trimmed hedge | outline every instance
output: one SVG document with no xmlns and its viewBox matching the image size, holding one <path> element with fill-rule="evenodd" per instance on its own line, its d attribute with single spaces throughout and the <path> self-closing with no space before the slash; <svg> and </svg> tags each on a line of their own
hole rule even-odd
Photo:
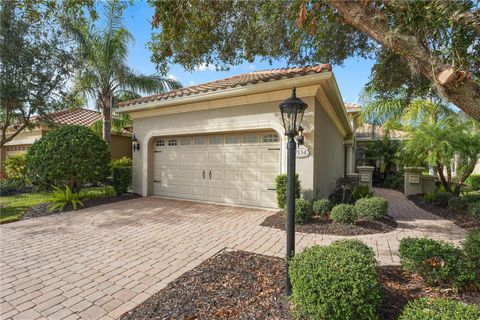
<svg viewBox="0 0 480 320">
<path fill-rule="evenodd" d="M 345 204 L 339 204 L 334 207 L 333 208 L 330 215 L 330 218 L 335 222 L 351 224 L 354 224 L 358 216 L 354 206 L 353 205 Z"/>
<path fill-rule="evenodd" d="M 329 213 L 331 209 L 331 205 L 329 200 L 325 198 L 323 199 L 315 200 L 313 203 L 313 212 L 318 215 L 322 215 L 325 216 Z"/>
<path fill-rule="evenodd" d="M 12 155 L 7 158 L 4 162 L 5 171 L 7 179 L 13 179 L 25 181 L 27 172 L 27 159 L 26 154 L 15 154 L 17 155 Z"/>
<path fill-rule="evenodd" d="M 452 300 L 438 298 L 434 299 L 421 298 L 409 302 L 405 307 L 399 319 L 400 320 L 476 320 L 480 319 L 480 308 L 477 306 L 472 304 L 468 304 Z"/>
<path fill-rule="evenodd" d="M 303 319 L 329 319 L 333 320 L 374 319 L 378 318 L 377 309 L 381 301 L 381 287 L 378 279 L 377 266 L 374 251 L 358 240 L 341 240 L 333 243 L 329 246 L 313 246 L 296 255 L 290 262 L 289 272 L 292 284 L 292 294 L 291 298 L 294 305 L 294 312 Z"/>
<path fill-rule="evenodd" d="M 110 172 L 110 153 L 108 145 L 96 134 L 91 129 L 81 126 L 65 125 L 51 131 L 34 143 L 27 152 L 27 175 L 32 184 L 44 188 L 49 188 L 53 185 L 63 188 L 67 185 L 74 192 L 78 192 L 86 183 L 105 182 Z"/>
<path fill-rule="evenodd" d="M 447 207 L 450 199 L 451 198 L 455 196 L 452 193 L 448 192 L 438 192 L 433 194 L 433 204 L 440 207 Z"/>
<path fill-rule="evenodd" d="M 373 197 L 369 198 L 363 198 L 356 201 L 355 205 L 355 209 L 359 217 L 367 219 L 379 219 L 383 217 L 387 214 L 388 208 L 388 202 L 386 199 L 379 197 Z"/>
<path fill-rule="evenodd" d="M 467 208 L 468 204 L 467 200 L 466 199 L 462 197 L 454 196 L 455 197 L 451 197 L 448 202 L 448 208 L 456 210 L 463 210 Z"/>
<path fill-rule="evenodd" d="M 403 269 L 420 275 L 425 281 L 431 285 L 459 289 L 469 285 L 477 281 L 477 276 L 474 270 L 472 263 L 467 260 L 462 250 L 449 243 L 426 238 L 405 238 L 400 241 L 399 252 L 401 264 Z"/>
<path fill-rule="evenodd" d="M 307 220 L 311 218 L 313 215 L 312 207 L 311 202 L 304 199 L 298 198 L 299 199 L 295 199 L 295 222 L 298 223 L 302 223 Z"/>
<path fill-rule="evenodd" d="M 281 209 L 285 209 L 287 198 L 287 187 L 288 183 L 287 178 L 287 174 L 281 174 L 276 177 L 275 182 L 276 186 L 277 202 L 279 208 Z M 301 185 L 298 174 L 296 174 L 295 179 L 295 199 L 300 198 L 301 194 Z"/>
<path fill-rule="evenodd" d="M 464 251 L 467 258 L 468 259 L 472 262 L 475 267 L 480 267 L 480 230 L 470 230 L 467 235 L 466 239 L 463 244 Z"/>
<path fill-rule="evenodd" d="M 473 174 L 475 175 L 470 175 L 465 181 L 465 182 L 471 189 L 476 190 L 480 190 L 480 174 Z"/>
<path fill-rule="evenodd" d="M 113 178 L 113 187 L 118 195 L 120 195 L 126 193 L 131 185 L 132 179 L 132 168 L 130 167 L 123 167 L 119 166 L 121 167 L 114 167 L 112 168 Z"/>
<path fill-rule="evenodd" d="M 468 210 L 469 214 L 478 219 L 480 219 L 480 201 L 475 202 L 471 203 L 468 206 Z"/>
</svg>

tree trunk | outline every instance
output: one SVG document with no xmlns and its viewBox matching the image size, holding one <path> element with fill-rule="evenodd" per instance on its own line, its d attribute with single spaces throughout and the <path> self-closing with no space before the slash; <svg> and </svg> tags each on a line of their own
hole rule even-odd
<svg viewBox="0 0 480 320">
<path fill-rule="evenodd" d="M 457 183 L 453 192 L 455 195 L 459 195 L 461 191 L 461 188 L 466 179 L 472 174 L 474 170 L 476 165 L 476 161 L 472 160 L 459 179 Z"/>
<path fill-rule="evenodd" d="M 103 139 L 108 143 L 106 144 L 111 145 L 111 101 L 109 98 L 105 98 L 102 102 L 102 107 L 103 127 L 103 135 L 102 133 Z"/>
<path fill-rule="evenodd" d="M 343 19 L 344 23 L 352 26 L 367 35 L 380 44 L 400 55 L 408 61 L 412 71 L 419 72 L 433 83 L 441 96 L 454 104 L 475 120 L 480 121 L 480 85 L 474 81 L 467 70 L 454 70 L 450 65 L 446 65 L 437 60 L 419 41 L 415 36 L 393 32 L 387 18 L 380 9 L 365 5 L 365 1 L 352 1 L 328 0 L 328 4 L 339 12 Z"/>
<path fill-rule="evenodd" d="M 451 189 L 450 185 L 445 177 L 445 176 L 443 171 L 444 167 L 441 163 L 437 162 L 436 169 L 442 183 L 444 187 L 447 192 L 451 192 Z"/>
</svg>

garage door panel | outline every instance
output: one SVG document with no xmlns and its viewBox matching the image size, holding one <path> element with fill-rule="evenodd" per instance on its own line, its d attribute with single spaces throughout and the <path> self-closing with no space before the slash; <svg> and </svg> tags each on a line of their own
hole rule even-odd
<svg viewBox="0 0 480 320">
<path fill-rule="evenodd" d="M 246 171 L 243 171 L 242 179 L 243 177 L 243 182 L 247 183 L 256 182 L 258 181 L 259 173 L 260 172 L 255 171 L 251 171 L 245 170 Z"/>
<path fill-rule="evenodd" d="M 280 156 L 279 152 L 273 152 L 269 151 L 271 152 L 262 152 L 261 160 L 261 164 L 278 164 L 280 160 Z"/>
<path fill-rule="evenodd" d="M 242 162 L 245 164 L 257 164 L 258 162 L 258 152 L 245 152 L 243 153 L 242 154 Z"/>
<path fill-rule="evenodd" d="M 229 183 L 236 182 L 240 182 L 240 172 L 236 170 L 235 171 L 231 170 L 226 170 L 225 173 L 225 182 Z"/>
<path fill-rule="evenodd" d="M 225 160 L 226 164 L 236 164 L 240 163 L 241 156 L 240 152 L 231 151 L 227 151 L 227 152 L 225 155 Z"/>
</svg>

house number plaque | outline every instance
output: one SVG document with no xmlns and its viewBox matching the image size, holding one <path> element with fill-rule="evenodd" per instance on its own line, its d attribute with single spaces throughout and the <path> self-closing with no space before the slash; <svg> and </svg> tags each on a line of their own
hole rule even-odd
<svg viewBox="0 0 480 320">
<path fill-rule="evenodd" d="M 414 184 L 418 184 L 420 183 L 419 176 L 417 175 L 411 175 L 409 178 L 409 183 Z"/>
<path fill-rule="evenodd" d="M 296 158 L 305 158 L 309 157 L 310 153 L 309 149 L 305 147 L 298 147 L 296 150 Z"/>
<path fill-rule="evenodd" d="M 369 182 L 370 180 L 370 176 L 367 174 L 362 174 L 361 177 L 361 182 Z"/>
</svg>

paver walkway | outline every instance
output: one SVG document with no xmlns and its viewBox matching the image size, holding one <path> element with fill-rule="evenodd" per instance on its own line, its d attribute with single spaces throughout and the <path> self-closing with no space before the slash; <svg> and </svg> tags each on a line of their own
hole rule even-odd
<svg viewBox="0 0 480 320">
<path fill-rule="evenodd" d="M 114 319 L 152 295 L 178 276 L 196 266 L 224 248 L 240 249 L 265 254 L 282 256 L 284 252 L 285 233 L 279 230 L 258 226 L 272 211 L 153 198 L 140 198 L 86 209 L 81 211 L 17 222 L 0 226 L 0 319 Z M 425 236 L 457 242 L 464 238 L 465 232 L 450 222 L 432 215 L 417 207 L 396 191 L 377 189 L 376 193 L 389 199 L 390 205 L 389 212 L 398 219 L 399 228 L 390 233 L 354 237 L 361 239 L 374 248 L 381 264 L 397 264 L 398 239 L 408 236 Z M 297 234 L 297 250 L 315 243 L 326 244 L 341 237 L 303 234 Z"/>
</svg>

